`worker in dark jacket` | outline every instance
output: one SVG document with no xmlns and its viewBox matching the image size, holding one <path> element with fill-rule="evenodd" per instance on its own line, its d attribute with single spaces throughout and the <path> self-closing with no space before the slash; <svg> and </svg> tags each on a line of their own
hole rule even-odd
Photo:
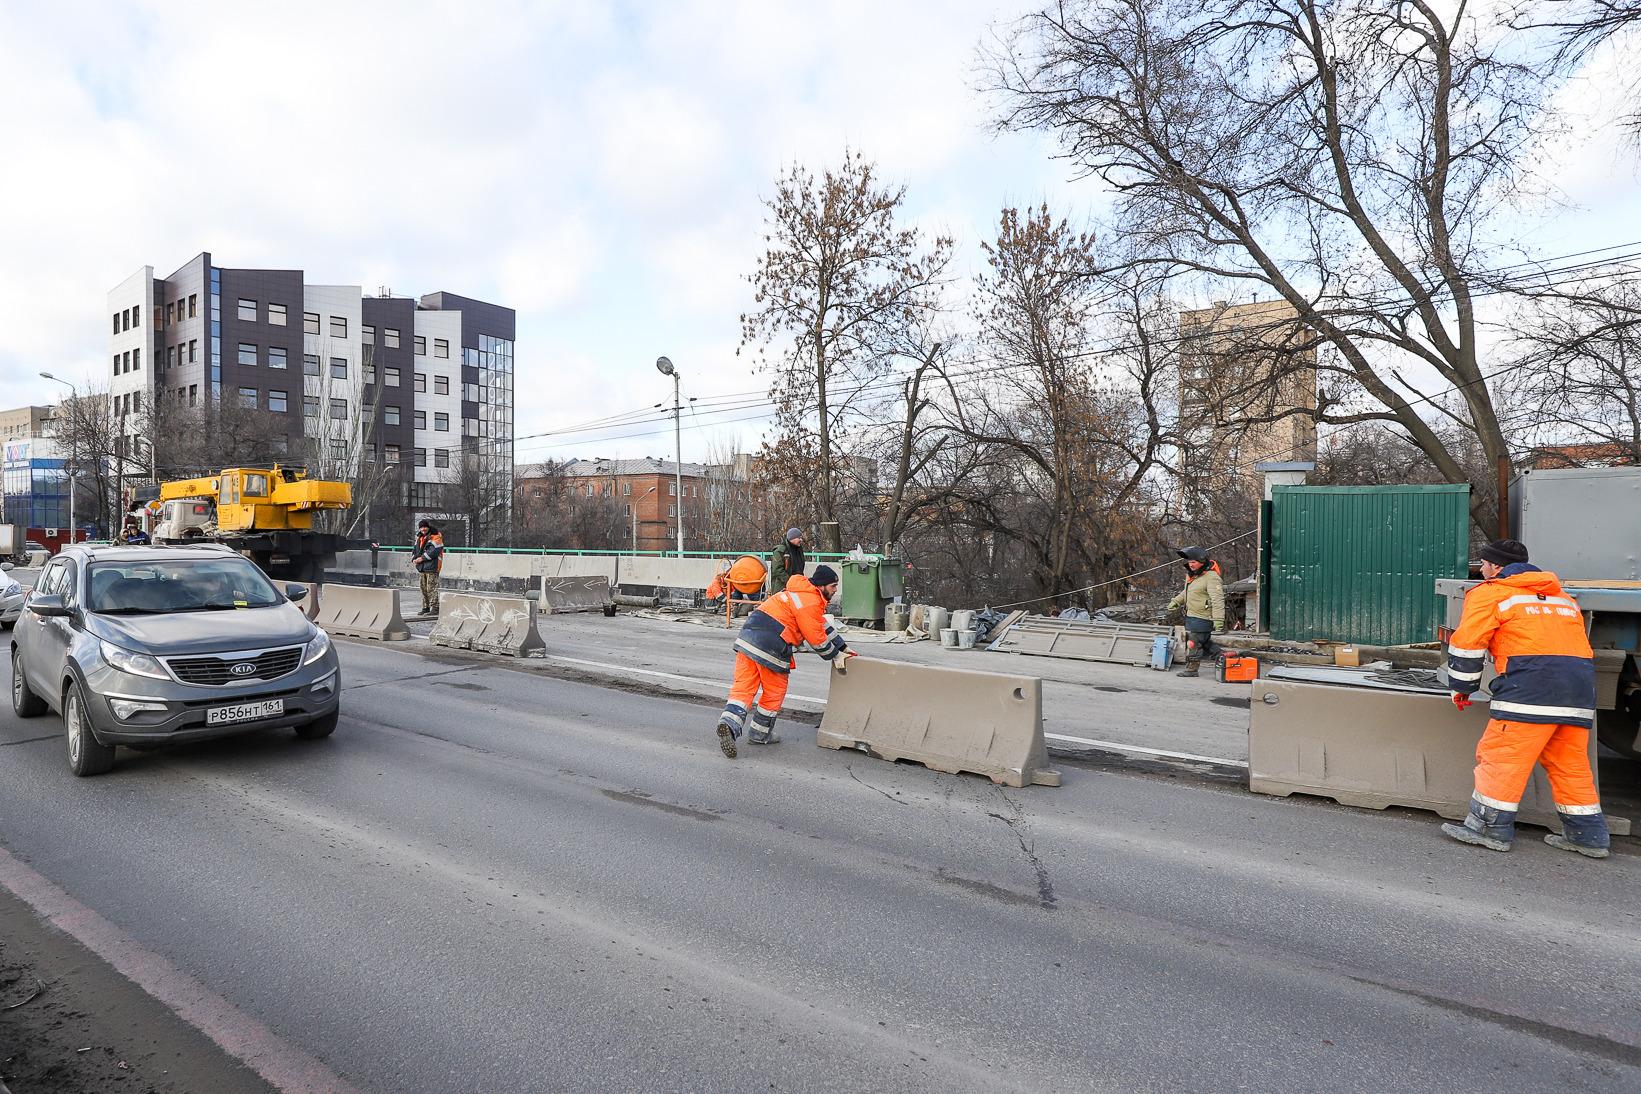
<svg viewBox="0 0 1641 1094">
<path fill-rule="evenodd" d="M 826 606 L 837 591 L 838 575 L 830 566 L 819 565 L 811 578 L 798 574 L 789 579 L 783 591 L 771 595 L 755 609 L 744 624 L 737 642 L 734 681 L 716 729 L 721 749 L 731 760 L 737 756 L 736 740 L 750 720 L 749 741 L 756 744 L 772 744 L 780 741 L 773 728 L 786 694 L 796 650 L 804 646 L 814 649 L 824 660 L 856 656 L 826 619 Z"/>
<path fill-rule="evenodd" d="M 785 541 L 774 550 L 771 561 L 771 591 L 779 591 L 784 589 L 789 578 L 804 574 L 806 570 L 806 556 L 802 530 L 795 527 L 787 530 Z"/>
<path fill-rule="evenodd" d="M 1199 674 L 1200 662 L 1215 651 L 1212 634 L 1226 630 L 1223 584 L 1217 563 L 1201 548 L 1193 546 L 1180 549 L 1177 553 L 1184 561 L 1187 571 L 1187 587 L 1168 604 L 1169 610 L 1184 607 L 1187 636 L 1186 667 L 1175 675 L 1192 678 Z"/>
<path fill-rule="evenodd" d="M 1563 590 L 1556 576 L 1529 563 L 1527 546 L 1516 540 L 1498 540 L 1480 550 L 1483 581 L 1466 595 L 1461 623 L 1450 639 L 1447 671 L 1454 704 L 1463 711 L 1480 684 L 1484 658 L 1491 655 L 1498 674 L 1491 686 L 1490 719 L 1478 746 L 1473 795 L 1463 824 L 1443 824 L 1442 831 L 1453 839 L 1499 851 L 1510 850 L 1518 805 L 1536 763 L 1545 768 L 1564 832 L 1545 836 L 1548 844 L 1594 858 L 1608 857 L 1610 838 L 1589 762 L 1589 736 L 1595 716 L 1596 682 L 1592 651 L 1579 607 Z"/>
</svg>

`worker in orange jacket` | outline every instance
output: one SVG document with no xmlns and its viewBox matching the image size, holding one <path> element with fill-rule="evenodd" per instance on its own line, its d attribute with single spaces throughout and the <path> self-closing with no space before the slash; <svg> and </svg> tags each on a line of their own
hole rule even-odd
<svg viewBox="0 0 1641 1094">
<path fill-rule="evenodd" d="M 1474 792 L 1463 824 L 1442 824 L 1442 831 L 1454 839 L 1500 851 L 1510 850 L 1518 805 L 1536 762 L 1546 769 L 1564 832 L 1545 836 L 1547 844 L 1594 858 L 1607 858 L 1610 839 L 1588 756 L 1589 735 L 1595 715 L 1596 684 L 1592 651 L 1578 605 L 1565 594 L 1555 575 L 1530 564 L 1527 547 L 1517 540 L 1498 540 L 1480 549 L 1483 582 L 1466 595 L 1461 623 L 1448 647 L 1448 674 L 1454 705 L 1463 710 L 1480 684 L 1484 657 L 1491 654 L 1498 674 L 1491 687 L 1490 720 L 1477 748 Z"/>
<path fill-rule="evenodd" d="M 831 567 L 820 564 L 809 578 L 800 573 L 789 578 L 784 590 L 770 595 L 749 617 L 737 639 L 734 681 L 716 729 L 721 749 L 728 758 L 737 758 L 737 740 L 750 721 L 748 740 L 754 744 L 772 744 L 780 741 L 773 729 L 788 688 L 790 671 L 795 667 L 794 653 L 806 644 L 828 662 L 839 656 L 856 657 L 826 620 L 826 607 L 838 588 L 838 575 Z"/>
</svg>

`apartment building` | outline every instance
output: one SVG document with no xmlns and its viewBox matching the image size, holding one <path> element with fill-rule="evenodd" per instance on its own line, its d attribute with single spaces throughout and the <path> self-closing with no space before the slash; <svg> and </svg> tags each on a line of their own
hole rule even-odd
<svg viewBox="0 0 1641 1094">
<path fill-rule="evenodd" d="M 623 535 L 601 546 L 659 552 L 677 550 L 678 520 L 683 518 L 686 550 L 701 550 L 710 500 L 709 468 L 701 464 L 683 463 L 680 484 L 676 462 L 656 459 L 600 459 L 579 459 L 552 467 L 549 474 L 522 475 L 518 484 L 519 505 L 527 509 L 560 511 L 602 501 L 624 520 Z"/>
<path fill-rule="evenodd" d="M 474 542 L 503 540 L 511 523 L 515 313 L 508 308 L 443 291 L 415 297 L 365 294 L 359 285 L 311 283 L 303 271 L 220 267 L 206 251 L 161 279 L 146 265 L 110 291 L 110 386 L 115 412 L 132 438 L 139 434 L 146 408 L 159 398 L 181 406 L 251 411 L 267 440 L 265 460 L 307 464 L 311 472 L 358 482 L 395 471 L 397 498 L 384 499 L 418 517 L 473 520 L 469 536 Z M 204 414 L 206 426 L 223 415 Z"/>
</svg>

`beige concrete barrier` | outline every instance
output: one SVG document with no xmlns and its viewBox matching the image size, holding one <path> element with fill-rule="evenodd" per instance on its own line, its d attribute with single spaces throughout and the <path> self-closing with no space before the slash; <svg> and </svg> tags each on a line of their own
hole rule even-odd
<svg viewBox="0 0 1641 1094">
<path fill-rule="evenodd" d="M 606 605 L 612 603 L 610 583 L 606 577 L 543 577 L 541 585 L 541 602 L 549 613 L 561 613 L 595 611 L 602 611 Z"/>
<path fill-rule="evenodd" d="M 363 587 L 329 583 L 323 586 L 322 603 L 314 622 L 329 634 L 385 641 L 409 640 L 410 633 L 400 613 L 398 589 Z"/>
<path fill-rule="evenodd" d="M 440 613 L 438 621 L 429 636 L 433 644 L 460 649 L 472 649 L 508 656 L 524 656 L 547 648 L 537 629 L 537 606 L 535 601 L 522 598 L 445 591 L 440 593 Z"/>
<path fill-rule="evenodd" d="M 1343 804 L 1376 809 L 1398 806 L 1429 810 L 1452 820 L 1465 816 L 1472 791 L 1476 747 L 1488 719 L 1488 706 L 1480 701 L 1461 714 L 1444 694 L 1345 687 L 1264 677 L 1253 682 L 1249 735 L 1250 791 L 1281 796 L 1300 793 L 1329 797 Z M 1524 823 L 1560 829 L 1543 768 L 1535 768 L 1517 816 Z M 1628 834 L 1629 819 L 1608 816 L 1614 834 Z M 1589 756 L 1594 769 L 1597 749 L 1592 733 Z"/>
<path fill-rule="evenodd" d="M 1060 773 L 1050 768 L 1042 728 L 1041 680 L 1033 677 L 962 670 L 871 659 L 863 656 L 834 664 L 826 711 L 816 739 L 819 746 L 836 749 L 864 749 L 885 760 L 912 760 L 940 772 L 975 772 L 1006 786 L 1060 785 Z"/>
<path fill-rule="evenodd" d="M 1146 666 L 1150 663 L 1153 643 L 1156 637 L 1165 636 L 1182 639 L 1172 628 L 1145 624 L 1109 623 L 1028 616 L 1014 625 L 994 644 L 994 649 L 1021 654 L 1078 660 Z"/>
</svg>

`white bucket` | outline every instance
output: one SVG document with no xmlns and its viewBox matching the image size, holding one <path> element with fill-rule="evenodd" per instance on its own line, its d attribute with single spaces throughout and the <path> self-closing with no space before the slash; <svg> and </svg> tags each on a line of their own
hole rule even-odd
<svg viewBox="0 0 1641 1094">
<path fill-rule="evenodd" d="M 953 628 L 944 628 L 939 631 L 941 644 L 944 648 L 957 648 L 959 644 L 959 632 Z"/>
<path fill-rule="evenodd" d="M 957 632 L 958 649 L 974 649 L 976 640 L 976 632 L 969 629 L 965 629 Z"/>
</svg>

